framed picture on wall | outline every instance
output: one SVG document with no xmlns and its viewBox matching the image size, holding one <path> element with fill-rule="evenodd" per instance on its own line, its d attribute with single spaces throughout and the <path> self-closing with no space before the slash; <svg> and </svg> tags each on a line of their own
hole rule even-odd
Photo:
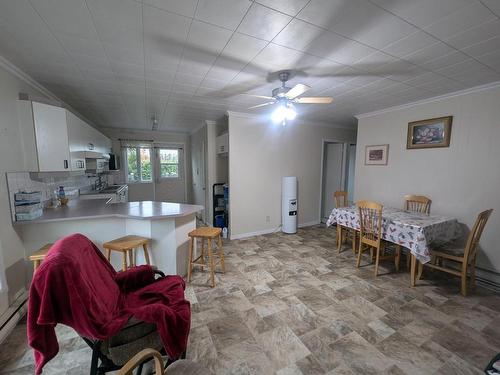
<svg viewBox="0 0 500 375">
<path fill-rule="evenodd" d="M 407 149 L 435 148 L 440 147 L 449 147 L 450 144 L 451 128 L 453 116 L 443 117 L 411 122 L 408 124 Z"/>
<path fill-rule="evenodd" d="M 382 145 L 367 145 L 365 149 L 365 165 L 387 165 L 388 161 L 388 154 L 389 144 L 384 144 Z"/>
</svg>

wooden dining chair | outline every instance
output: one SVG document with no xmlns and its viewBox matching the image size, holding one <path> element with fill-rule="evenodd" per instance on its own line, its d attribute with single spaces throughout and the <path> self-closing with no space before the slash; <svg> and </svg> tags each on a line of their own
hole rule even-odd
<svg viewBox="0 0 500 375">
<path fill-rule="evenodd" d="M 428 214 L 430 213 L 430 206 L 432 201 L 428 198 L 424 196 L 414 195 L 405 195 L 404 200 L 404 209 L 408 211 L 417 212 Z"/>
<path fill-rule="evenodd" d="M 378 269 L 380 260 L 394 260 L 396 268 L 399 271 L 400 252 L 397 248 L 394 255 L 385 255 L 384 249 L 381 247 L 385 246 L 382 239 L 382 212 L 383 206 L 379 203 L 367 201 L 359 201 L 357 204 L 359 210 L 360 232 L 358 255 L 356 265 L 359 268 L 363 252 L 369 249 L 371 261 L 372 263 L 375 254 L 375 276 L 378 276 Z"/>
<path fill-rule="evenodd" d="M 429 198 L 419 195 L 404 195 L 404 205 L 403 209 L 407 211 L 417 212 L 421 213 L 430 214 L 430 206 L 432 202 Z M 410 267 L 411 253 L 408 251 L 406 254 L 406 264 L 408 270 Z M 397 244 L 397 251 L 401 252 L 401 246 Z"/>
<path fill-rule="evenodd" d="M 485 226 L 493 210 L 493 208 L 480 213 L 477 218 L 469 235 L 464 249 L 445 248 L 437 250 L 431 250 L 431 262 L 425 264 L 419 263 L 417 279 L 421 278 L 422 272 L 424 266 L 441 271 L 452 274 L 461 278 L 461 295 L 467 296 L 467 277 L 470 277 L 471 286 L 475 286 L 475 270 L 477 250 L 480 239 Z M 454 268 L 443 266 L 443 260 L 453 262 L 460 265 L 460 271 Z"/>
<path fill-rule="evenodd" d="M 342 243 L 344 243 L 344 239 L 348 239 L 351 241 L 352 245 L 353 252 L 356 253 L 356 232 L 354 229 L 350 228 L 337 224 L 337 249 L 339 254 L 341 251 Z M 336 209 L 337 208 L 348 207 L 348 193 L 345 191 L 335 191 L 333 194 Z"/>
<path fill-rule="evenodd" d="M 181 359 L 169 364 L 167 363 L 168 367 L 164 366 L 163 358 L 159 352 L 151 348 L 147 348 L 139 352 L 133 357 L 120 369 L 116 373 L 116 375 L 134 375 L 134 373 L 138 374 L 142 373 L 142 369 L 144 364 L 153 358 L 154 372 L 155 375 L 211 375 L 212 373 L 199 364 L 190 360 Z"/>
</svg>

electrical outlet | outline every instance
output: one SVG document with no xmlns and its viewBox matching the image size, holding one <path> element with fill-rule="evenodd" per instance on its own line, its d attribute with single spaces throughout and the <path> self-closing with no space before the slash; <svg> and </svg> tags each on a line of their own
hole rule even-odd
<svg viewBox="0 0 500 375">
<path fill-rule="evenodd" d="M 270 221 L 270 216 L 268 216 L 270 215 L 266 216 L 266 222 L 269 223 Z"/>
</svg>

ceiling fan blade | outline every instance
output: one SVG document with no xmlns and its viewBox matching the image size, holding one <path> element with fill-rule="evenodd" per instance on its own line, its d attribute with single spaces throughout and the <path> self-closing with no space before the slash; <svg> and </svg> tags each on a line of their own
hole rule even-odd
<svg viewBox="0 0 500 375">
<path fill-rule="evenodd" d="M 273 104 L 276 102 L 274 101 L 270 102 L 268 102 L 261 104 L 249 107 L 248 109 L 253 109 L 257 108 L 262 107 Z"/>
<path fill-rule="evenodd" d="M 304 97 L 295 99 L 296 104 L 297 103 L 304 104 L 328 104 L 332 103 L 333 99 L 332 97 Z"/>
<path fill-rule="evenodd" d="M 238 94 L 241 95 L 253 97 L 265 99 L 270 100 L 274 100 L 274 98 L 269 96 L 258 95 L 242 93 L 243 94 Z"/>
<path fill-rule="evenodd" d="M 311 89 L 312 88 L 308 86 L 303 84 L 297 84 L 286 93 L 285 96 L 289 99 L 293 99 Z"/>
</svg>

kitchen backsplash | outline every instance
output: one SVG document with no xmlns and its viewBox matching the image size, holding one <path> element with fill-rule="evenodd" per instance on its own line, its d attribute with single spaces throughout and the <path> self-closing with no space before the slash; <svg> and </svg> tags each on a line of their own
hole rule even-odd
<svg viewBox="0 0 500 375">
<path fill-rule="evenodd" d="M 6 174 L 12 215 L 14 221 L 14 194 L 21 191 L 29 192 L 38 191 L 42 192 L 42 198 L 45 207 L 51 199 L 53 192 L 57 190 L 60 186 L 64 186 L 68 198 L 72 199 L 78 197 L 78 191 L 85 191 L 92 190 L 98 177 L 89 174 L 85 175 L 57 177 L 46 174 L 23 172 L 11 172 Z M 106 181 L 108 185 L 113 185 L 113 175 L 101 175 L 102 181 Z"/>
</svg>

